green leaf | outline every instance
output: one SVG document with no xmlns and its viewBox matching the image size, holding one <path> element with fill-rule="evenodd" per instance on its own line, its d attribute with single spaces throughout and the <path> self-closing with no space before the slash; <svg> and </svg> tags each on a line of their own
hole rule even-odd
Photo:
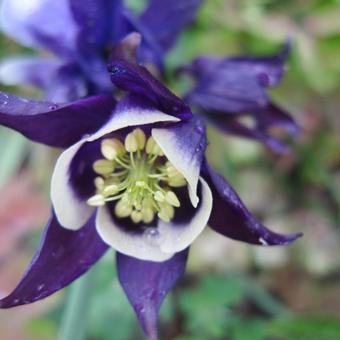
<svg viewBox="0 0 340 340">
<path fill-rule="evenodd" d="M 332 316 L 316 316 L 298 316 L 293 318 L 273 320 L 268 326 L 267 331 L 268 336 L 278 337 L 280 339 L 291 340 L 289 339 L 308 340 L 336 340 L 340 339 L 340 318 Z"/>
</svg>

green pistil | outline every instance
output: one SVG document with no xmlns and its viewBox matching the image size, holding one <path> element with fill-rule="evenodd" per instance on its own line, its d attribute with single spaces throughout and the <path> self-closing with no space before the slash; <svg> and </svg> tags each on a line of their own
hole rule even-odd
<svg viewBox="0 0 340 340">
<path fill-rule="evenodd" d="M 122 218 L 130 217 L 134 223 L 150 223 L 156 215 L 167 223 L 174 217 L 175 208 L 180 207 L 180 201 L 174 192 L 170 190 L 170 187 L 177 187 L 186 185 L 185 179 L 170 162 L 165 160 L 164 154 L 154 139 L 150 137 L 146 141 L 146 136 L 141 129 L 137 128 L 126 136 L 124 144 L 116 139 L 106 139 L 102 141 L 101 150 L 104 158 L 95 162 L 93 166 L 94 171 L 100 176 L 94 180 L 97 190 L 95 195 L 88 199 L 88 204 L 94 206 L 100 206 L 104 205 L 108 202 L 117 201 L 114 211 L 117 217 Z"/>
</svg>

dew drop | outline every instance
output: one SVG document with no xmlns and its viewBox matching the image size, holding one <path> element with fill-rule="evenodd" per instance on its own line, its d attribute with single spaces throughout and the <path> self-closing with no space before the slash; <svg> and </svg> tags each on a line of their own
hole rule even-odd
<svg viewBox="0 0 340 340">
<path fill-rule="evenodd" d="M 125 73 L 125 69 L 122 68 L 117 66 L 114 66 L 110 68 L 110 72 L 113 76 L 113 74 L 121 73 Z"/>
<path fill-rule="evenodd" d="M 203 126 L 201 125 L 197 125 L 196 127 L 196 131 L 201 134 L 203 134 L 205 130 Z"/>
<path fill-rule="evenodd" d="M 260 236 L 259 241 L 263 246 L 268 246 L 269 245 L 268 242 L 261 237 Z"/>
<path fill-rule="evenodd" d="M 152 227 L 148 228 L 144 231 L 143 236 L 147 242 L 148 243 L 151 245 L 159 245 L 160 241 L 160 234 L 157 228 L 150 228 Z"/>
<path fill-rule="evenodd" d="M 56 259 L 61 257 L 64 253 L 64 248 L 65 247 L 61 246 L 60 247 L 56 249 L 51 253 L 54 258 L 56 258 Z"/>
<path fill-rule="evenodd" d="M 44 284 L 40 284 L 37 288 L 37 290 L 38 292 L 42 290 L 45 286 Z"/>
<path fill-rule="evenodd" d="M 53 105 L 49 106 L 49 109 L 52 110 L 56 110 L 58 107 L 58 105 L 54 104 L 56 105 Z"/>
</svg>

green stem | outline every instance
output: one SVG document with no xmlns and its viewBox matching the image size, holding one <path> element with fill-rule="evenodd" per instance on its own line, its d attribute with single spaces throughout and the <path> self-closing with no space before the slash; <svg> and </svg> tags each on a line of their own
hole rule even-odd
<svg viewBox="0 0 340 340">
<path fill-rule="evenodd" d="M 84 276 L 74 283 L 70 289 L 69 295 L 64 309 L 64 313 L 62 318 L 58 336 L 57 339 L 60 340 L 81 340 L 85 339 L 86 333 L 87 319 L 91 297 L 92 288 L 94 279 L 93 270 L 90 271 L 84 275 Z"/>
</svg>

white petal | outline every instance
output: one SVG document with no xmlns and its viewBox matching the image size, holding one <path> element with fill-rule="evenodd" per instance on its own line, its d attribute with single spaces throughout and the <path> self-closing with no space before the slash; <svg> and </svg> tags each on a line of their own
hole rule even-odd
<svg viewBox="0 0 340 340">
<path fill-rule="evenodd" d="M 200 178 L 202 185 L 202 196 L 201 203 L 191 221 L 186 225 L 175 225 L 159 220 L 158 228 L 147 228 L 143 235 L 135 235 L 124 231 L 115 224 L 111 217 L 107 207 L 100 207 L 97 214 L 96 225 L 97 230 L 102 239 L 114 249 L 122 253 L 142 260 L 146 260 L 158 262 L 164 261 L 172 257 L 175 253 L 187 248 L 202 231 L 208 222 L 212 207 L 212 195 L 208 186 L 204 180 Z"/>
<path fill-rule="evenodd" d="M 59 222 L 64 228 L 77 230 L 86 222 L 93 212 L 94 208 L 87 205 L 86 200 L 82 201 L 77 198 L 69 182 L 69 174 L 68 174 L 70 163 L 77 152 L 84 143 L 96 140 L 106 134 L 125 127 L 139 125 L 148 124 L 158 122 L 176 122 L 180 119 L 165 114 L 160 111 L 154 110 L 142 110 L 135 109 L 131 110 L 123 110 L 113 115 L 111 119 L 99 130 L 94 134 L 78 142 L 63 152 L 60 156 L 57 162 L 52 176 L 51 187 L 51 199 Z"/>
<path fill-rule="evenodd" d="M 197 195 L 197 186 L 200 173 L 200 166 L 192 156 L 192 150 L 188 149 L 184 144 L 179 145 L 178 140 L 178 136 L 171 129 L 161 128 L 152 129 L 152 135 L 168 159 L 172 164 L 184 177 L 188 181 L 190 199 L 194 207 L 198 206 L 199 199 Z"/>
<path fill-rule="evenodd" d="M 88 206 L 86 201 L 82 201 L 78 198 L 76 196 L 69 182 L 69 168 L 73 158 L 77 152 L 84 143 L 84 141 L 82 140 L 64 151 L 59 157 L 55 166 L 51 182 L 51 200 L 58 220 L 61 225 L 67 229 L 76 230 L 82 227 L 87 221 L 93 213 L 95 208 Z"/>
<path fill-rule="evenodd" d="M 188 224 L 184 225 L 179 225 L 177 224 L 173 226 L 171 223 L 166 223 L 160 220 L 158 226 L 160 234 L 163 235 L 160 247 L 163 252 L 168 253 L 168 252 L 175 253 L 185 249 L 196 239 L 203 230 L 207 224 L 212 210 L 212 200 L 213 200 L 211 191 L 207 183 L 201 177 L 200 179 L 202 190 L 200 204 L 195 213 L 195 214 Z"/>
<path fill-rule="evenodd" d="M 123 110 L 119 112 L 113 114 L 111 119 L 99 130 L 94 134 L 87 138 L 87 141 L 93 141 L 111 132 L 130 126 L 134 126 L 141 125 L 150 124 L 158 122 L 176 122 L 180 121 L 180 119 L 166 114 L 160 111 L 156 110 L 150 110 L 134 108 L 134 109 Z"/>
</svg>

